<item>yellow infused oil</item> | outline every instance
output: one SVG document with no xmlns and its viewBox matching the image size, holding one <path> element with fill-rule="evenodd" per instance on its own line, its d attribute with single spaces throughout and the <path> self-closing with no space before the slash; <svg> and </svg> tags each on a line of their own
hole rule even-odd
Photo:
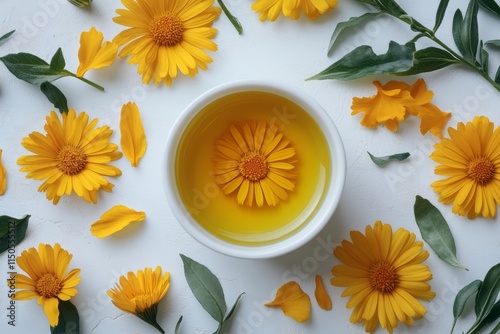
<svg viewBox="0 0 500 334">
<path fill-rule="evenodd" d="M 261 245 L 275 242 L 297 231 L 306 224 L 318 209 L 326 192 L 331 175 L 331 159 L 326 141 L 318 125 L 301 107 L 287 99 L 274 94 L 254 91 L 231 94 L 219 99 L 205 107 L 190 123 L 180 141 L 176 156 L 176 179 L 180 194 L 185 206 L 193 218 L 205 229 L 217 237 L 236 244 L 252 245 Z M 229 178 L 217 168 L 222 156 L 216 146 L 221 144 L 238 150 L 237 141 L 231 142 L 227 138 L 244 137 L 250 133 L 249 127 L 255 133 L 276 131 L 277 150 L 282 149 L 273 158 L 278 159 L 276 166 L 283 166 L 283 170 L 263 166 L 260 160 L 261 153 L 250 153 L 245 156 L 247 164 L 242 163 L 233 168 L 242 172 L 252 183 L 267 177 L 276 179 L 276 175 L 267 174 L 273 170 L 281 176 L 293 183 L 293 188 L 289 188 L 289 182 L 282 181 L 284 189 L 279 190 L 280 196 L 275 196 L 276 201 L 269 205 L 265 199 L 258 202 L 258 196 L 248 197 L 239 205 L 238 200 L 239 188 L 229 193 L 233 187 L 229 182 L 223 183 Z M 235 165 L 234 161 L 229 161 L 228 165 Z M 294 169 L 288 170 L 291 164 Z"/>
</svg>

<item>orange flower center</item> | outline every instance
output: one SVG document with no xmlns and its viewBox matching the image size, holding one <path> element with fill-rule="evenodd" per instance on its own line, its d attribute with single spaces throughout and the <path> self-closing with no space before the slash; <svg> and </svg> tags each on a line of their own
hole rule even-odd
<svg viewBox="0 0 500 334">
<path fill-rule="evenodd" d="M 398 280 L 396 272 L 393 266 L 385 262 L 380 262 L 373 265 L 370 274 L 370 280 L 372 288 L 377 290 L 382 293 L 389 292 L 393 291 L 397 286 Z"/>
<path fill-rule="evenodd" d="M 468 174 L 470 178 L 480 185 L 484 185 L 488 183 L 493 180 L 495 173 L 495 167 L 493 163 L 489 159 L 485 158 L 481 158 L 470 162 L 468 168 Z"/>
<path fill-rule="evenodd" d="M 149 27 L 149 31 L 155 43 L 161 46 L 173 46 L 178 44 L 182 41 L 184 29 L 181 21 L 175 16 L 171 14 L 162 14 L 155 17 Z"/>
<path fill-rule="evenodd" d="M 239 166 L 239 170 L 243 177 L 251 181 L 255 182 L 260 180 L 266 177 L 269 171 L 269 166 L 267 162 L 266 158 L 263 154 L 256 152 L 247 152 L 240 161 Z"/>
<path fill-rule="evenodd" d="M 35 287 L 37 293 L 41 296 L 48 298 L 52 298 L 57 296 L 61 292 L 63 285 L 61 281 L 54 275 L 50 273 L 46 273 L 41 276 L 37 281 Z"/>
<path fill-rule="evenodd" d="M 64 174 L 71 175 L 75 175 L 80 173 L 85 167 L 87 163 L 87 157 L 83 150 L 79 148 L 69 145 L 65 145 L 59 152 L 57 157 L 57 161 L 58 167 Z"/>
</svg>

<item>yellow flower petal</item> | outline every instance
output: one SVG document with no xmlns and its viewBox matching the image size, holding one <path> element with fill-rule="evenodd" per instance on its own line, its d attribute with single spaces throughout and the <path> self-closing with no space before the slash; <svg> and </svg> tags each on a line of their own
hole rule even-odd
<svg viewBox="0 0 500 334">
<path fill-rule="evenodd" d="M 316 275 L 315 278 L 316 287 L 315 290 L 315 297 L 319 307 L 325 310 L 331 310 L 332 308 L 332 303 L 330 298 L 324 286 L 320 275 Z"/>
<path fill-rule="evenodd" d="M 282 12 L 285 17 L 295 20 L 299 18 L 302 11 L 311 19 L 315 20 L 322 14 L 337 6 L 338 0 L 257 0 L 252 6 L 252 8 L 255 12 L 260 13 L 260 20 L 263 21 L 268 20 L 275 21 Z"/>
<path fill-rule="evenodd" d="M 2 162 L 2 154 L 3 152 L 0 148 L 0 196 L 4 194 L 6 189 L 6 170 Z"/>
<path fill-rule="evenodd" d="M 122 205 L 118 205 L 113 207 L 102 215 L 99 220 L 91 225 L 91 233 L 95 236 L 99 238 L 103 238 L 113 234 L 121 230 L 133 222 L 138 222 L 143 221 L 146 217 L 145 213 L 134 210 Z"/>
<path fill-rule="evenodd" d="M 80 63 L 76 75 L 81 78 L 89 69 L 97 69 L 111 65 L 114 61 L 116 57 L 118 49 L 118 45 L 113 42 L 105 42 L 102 46 L 103 34 L 93 27 L 87 32 L 82 32 L 80 38 L 80 46 L 78 54 Z"/>
<path fill-rule="evenodd" d="M 120 128 L 121 134 L 121 140 L 120 142 L 122 150 L 125 156 L 131 163 L 133 167 L 137 167 L 140 159 L 142 158 L 145 153 L 147 145 L 146 142 L 146 138 L 138 106 L 134 102 L 129 102 L 124 104 L 121 110 Z"/>
<path fill-rule="evenodd" d="M 300 322 L 305 322 L 310 318 L 311 304 L 309 296 L 304 292 L 303 292 L 298 283 L 294 281 L 291 281 L 286 283 L 278 289 L 275 299 L 271 302 L 265 304 L 265 306 L 272 307 L 277 307 L 281 308 L 285 315 L 289 316 Z"/>
</svg>

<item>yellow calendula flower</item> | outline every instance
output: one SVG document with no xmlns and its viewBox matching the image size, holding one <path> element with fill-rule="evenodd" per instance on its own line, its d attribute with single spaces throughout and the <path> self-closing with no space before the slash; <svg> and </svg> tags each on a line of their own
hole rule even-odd
<svg viewBox="0 0 500 334">
<path fill-rule="evenodd" d="M 217 46 L 212 40 L 218 31 L 212 27 L 213 22 L 220 14 L 221 8 L 213 6 L 214 0 L 121 0 L 126 9 L 117 10 L 118 17 L 113 18 L 114 22 L 128 27 L 112 40 L 121 46 L 125 45 L 118 55 L 122 57 L 130 57 L 128 61 L 131 64 L 138 64 L 138 73 L 142 75 L 142 83 L 148 83 L 152 80 L 156 85 L 163 81 L 166 85 L 171 86 L 173 78 L 177 77 L 179 70 L 183 75 L 195 76 L 198 72 L 198 68 L 205 70 L 212 59 L 204 50 L 217 51 Z"/>
<path fill-rule="evenodd" d="M 118 45 L 116 43 L 108 41 L 103 44 L 103 34 L 93 27 L 87 32 L 82 32 L 80 38 L 80 47 L 78 52 L 78 56 L 80 63 L 76 73 L 77 77 L 82 77 L 89 69 L 97 69 L 109 66 L 113 63 L 116 57 L 118 49 Z"/>
<path fill-rule="evenodd" d="M 315 297 L 319 307 L 325 310 L 331 310 L 332 308 L 332 303 L 330 298 L 323 284 L 323 283 L 322 279 L 320 275 L 316 275 L 315 278 Z"/>
<path fill-rule="evenodd" d="M 266 304 L 264 306 L 273 307 L 280 307 L 284 314 L 293 318 L 299 322 L 305 322 L 310 318 L 311 306 L 311 302 L 309 296 L 301 289 L 299 284 L 294 281 L 289 281 L 279 288 L 273 301 Z"/>
<path fill-rule="evenodd" d="M 435 169 L 435 174 L 447 177 L 446 179 L 436 181 L 431 184 L 435 192 L 440 194 L 439 201 L 448 204 L 453 203 L 452 212 L 472 219 L 480 215 L 486 218 L 491 218 L 496 216 L 497 207 L 500 203 L 500 127 L 495 128 L 493 123 L 485 116 L 477 116 L 470 122 L 457 124 L 457 128 L 448 128 L 449 138 L 445 138 L 434 146 L 435 150 L 430 157 L 439 164 Z"/>
<path fill-rule="evenodd" d="M 73 269 L 69 272 L 67 272 L 72 255 L 62 248 L 57 243 L 53 246 L 45 244 L 40 244 L 37 249 L 33 248 L 23 251 L 16 261 L 19 267 L 29 275 L 19 274 L 13 274 L 12 281 L 17 289 L 22 289 L 15 292 L 15 300 L 23 300 L 38 299 L 38 305 L 42 305 L 51 327 L 57 326 L 59 319 L 59 300 L 68 301 L 78 293 L 76 287 L 80 282 L 81 277 L 79 277 L 80 269 Z"/>
<path fill-rule="evenodd" d="M 21 156 L 17 162 L 22 166 L 21 171 L 29 173 L 25 177 L 44 181 L 38 190 L 46 193 L 47 198 L 57 204 L 63 195 L 70 195 L 73 191 L 87 202 L 97 203 L 97 191 L 101 189 L 110 192 L 114 185 L 107 180 L 106 176 L 120 176 L 122 171 L 108 163 L 121 157 L 122 153 L 117 151 L 117 145 L 108 142 L 114 131 L 107 126 L 96 128 L 98 118 L 89 122 L 89 117 L 84 111 L 78 114 L 71 108 L 68 113 L 62 114 L 62 122 L 57 113 L 53 111 L 47 116 L 45 127 L 46 134 L 35 132 L 24 138 L 21 144 L 35 155 Z"/>
<path fill-rule="evenodd" d="M 332 272 L 334 276 L 331 280 L 331 285 L 348 288 L 342 293 L 342 297 L 351 296 L 346 308 L 354 308 L 350 318 L 351 323 L 362 322 L 367 332 L 373 333 L 379 324 L 391 334 L 399 321 L 412 326 L 414 319 L 421 319 L 427 311 L 418 299 L 429 301 L 435 297 L 435 293 L 430 290 L 430 285 L 426 282 L 433 278 L 428 266 L 422 264 L 428 257 L 430 253 L 422 250 L 423 242 L 415 241 L 416 235 L 404 229 L 400 228 L 393 233 L 391 225 L 377 221 L 374 226 L 367 226 L 364 236 L 360 231 L 352 231 L 350 234 L 352 241 L 343 240 L 341 246 L 335 247 L 334 254 L 343 264 L 333 267 Z"/>
<path fill-rule="evenodd" d="M 127 276 L 121 276 L 118 283 L 114 288 L 110 289 L 107 293 L 111 298 L 114 305 L 123 311 L 135 315 L 155 328 L 162 333 L 165 333 L 156 320 L 157 314 L 157 306 L 169 289 L 170 285 L 170 273 L 167 272 L 162 275 L 162 269 L 158 266 L 154 271 L 150 267 L 143 270 L 138 270 L 137 273 L 128 272 Z"/>
<path fill-rule="evenodd" d="M 230 194 L 238 190 L 236 198 L 239 205 L 252 206 L 254 202 L 260 207 L 264 205 L 264 200 L 270 206 L 276 206 L 280 200 L 286 200 L 288 196 L 287 192 L 294 191 L 294 181 L 297 175 L 294 171 L 296 159 L 296 151 L 290 144 L 289 140 L 284 138 L 283 133 L 279 132 L 276 124 L 270 125 L 263 121 L 249 121 L 239 125 L 230 125 L 229 130 L 216 143 L 214 161 L 214 174 L 216 183 L 220 186 L 224 194 Z"/>
<path fill-rule="evenodd" d="M 0 148 L 0 195 L 2 195 L 5 193 L 6 187 L 6 170 L 2 162 L 2 154 L 3 152 Z"/>
<path fill-rule="evenodd" d="M 305 13 L 310 18 L 314 20 L 318 18 L 322 14 L 337 6 L 338 0 L 257 0 L 252 6 L 252 8 L 255 12 L 260 13 L 260 20 L 263 21 L 267 20 L 274 21 L 278 18 L 281 13 L 285 16 L 295 20 L 299 18 L 301 12 Z"/>
<path fill-rule="evenodd" d="M 139 110 L 136 103 L 128 102 L 129 103 L 122 105 L 120 122 L 121 140 L 120 142 L 122 150 L 125 156 L 131 163 L 133 167 L 137 167 L 140 160 L 145 153 L 147 145 L 146 142 L 146 138 Z"/>
<path fill-rule="evenodd" d="M 141 211 L 136 211 L 125 206 L 121 205 L 116 205 L 102 215 L 99 220 L 91 225 L 91 233 L 99 238 L 103 238 L 113 234 L 121 230 L 133 222 L 138 222 L 143 221 L 146 217 L 145 213 Z"/>
</svg>

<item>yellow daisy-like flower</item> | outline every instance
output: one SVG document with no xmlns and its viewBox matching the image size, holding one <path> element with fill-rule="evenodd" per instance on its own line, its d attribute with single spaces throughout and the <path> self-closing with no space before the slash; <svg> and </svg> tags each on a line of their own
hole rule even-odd
<svg viewBox="0 0 500 334">
<path fill-rule="evenodd" d="M 336 247 L 333 254 L 344 264 L 333 267 L 332 272 L 334 276 L 331 280 L 331 285 L 348 288 L 341 295 L 351 297 L 347 304 L 347 308 L 354 308 L 350 318 L 351 323 L 362 322 L 367 332 L 372 333 L 379 324 L 391 334 L 399 321 L 409 325 L 413 324 L 414 318 L 419 319 L 426 313 L 426 309 L 417 299 L 422 299 L 428 301 L 435 297 L 435 293 L 430 290 L 430 286 L 426 281 L 433 278 L 428 266 L 421 264 L 428 258 L 429 253 L 423 250 L 423 241 L 415 242 L 416 235 L 404 229 L 400 228 L 393 233 L 391 225 L 377 221 L 374 227 L 370 226 L 366 227 L 365 235 L 358 231 L 350 232 L 352 242 L 343 239 L 341 246 Z"/>
<path fill-rule="evenodd" d="M 53 246 L 45 244 L 40 244 L 37 249 L 33 248 L 23 251 L 16 261 L 19 267 L 28 274 L 28 276 L 21 274 L 12 274 L 16 289 L 24 289 L 15 293 L 15 300 L 23 300 L 38 299 L 38 305 L 43 305 L 44 311 L 51 327 L 57 326 L 59 319 L 59 300 L 68 301 L 78 293 L 76 287 L 80 282 L 81 277 L 79 277 L 80 269 L 73 269 L 68 273 L 67 271 L 72 255 L 62 248 L 57 243 Z"/>
<path fill-rule="evenodd" d="M 314 20 L 318 18 L 322 14 L 337 6 L 338 0 L 257 0 L 252 6 L 252 8 L 255 12 L 260 13 L 260 20 L 263 21 L 267 20 L 274 21 L 278 18 L 281 13 L 285 16 L 295 20 L 299 18 L 302 11 L 310 18 Z"/>
<path fill-rule="evenodd" d="M 2 195 L 5 193 L 6 187 L 6 170 L 2 162 L 2 154 L 3 152 L 0 148 L 0 195 Z"/>
<path fill-rule="evenodd" d="M 290 141 L 284 138 L 283 133 L 279 132 L 276 124 L 269 125 L 263 121 L 249 121 L 239 125 L 230 125 L 230 129 L 215 143 L 214 174 L 216 183 L 219 184 L 224 194 L 231 194 L 237 190 L 237 202 L 241 205 L 253 206 L 254 201 L 260 207 L 264 205 L 264 199 L 269 206 L 276 206 L 280 200 L 286 200 L 289 192 L 293 190 L 295 186 L 293 181 L 296 177 L 294 170 L 296 150 L 290 146 Z"/>
<path fill-rule="evenodd" d="M 217 30 L 212 27 L 213 22 L 220 15 L 221 9 L 213 6 L 214 0 L 121 0 L 126 9 L 117 10 L 118 17 L 113 18 L 114 22 L 129 27 L 117 35 L 113 40 L 120 46 L 125 45 L 119 54 L 120 58 L 131 56 L 128 62 L 132 64 L 138 64 L 138 73 L 142 75 L 142 83 L 148 83 L 153 79 L 154 83 L 158 84 L 163 81 L 169 86 L 172 84 L 172 79 L 176 77 L 179 70 L 183 75 L 195 76 L 198 72 L 198 68 L 205 70 L 212 59 L 204 50 L 217 51 L 217 46 L 211 39 L 215 37 Z"/>
<path fill-rule="evenodd" d="M 36 154 L 20 157 L 17 161 L 19 165 L 23 166 L 20 170 L 28 173 L 26 177 L 38 180 L 45 180 L 41 185 L 38 190 L 46 193 L 47 198 L 57 204 L 63 195 L 70 195 L 73 191 L 87 202 L 97 203 L 97 191 L 101 189 L 110 192 L 114 186 L 104 176 L 120 176 L 122 171 L 108 163 L 121 157 L 122 153 L 117 151 L 117 145 L 108 142 L 113 132 L 108 126 L 96 128 L 98 119 L 94 119 L 89 124 L 89 117 L 84 111 L 78 114 L 71 108 L 68 113 L 62 114 L 62 122 L 56 112 L 52 111 L 50 115 L 46 117 L 45 135 L 38 132 L 33 132 L 27 137 L 23 138 L 22 145 L 28 150 Z"/>
<path fill-rule="evenodd" d="M 116 205 L 102 215 L 98 221 L 94 222 L 91 226 L 91 233 L 95 236 L 99 238 L 104 238 L 118 232 L 133 222 L 138 222 L 143 221 L 146 217 L 145 213 L 141 211 L 136 211 L 127 207 L 123 205 Z"/>
<path fill-rule="evenodd" d="M 496 206 L 500 204 L 500 127 L 494 128 L 494 124 L 485 116 L 476 116 L 472 122 L 458 123 L 456 129 L 448 128 L 449 137 L 434 145 L 435 150 L 430 157 L 440 165 L 435 168 L 435 174 L 448 177 L 446 179 L 435 181 L 431 185 L 440 196 L 439 201 L 445 204 L 453 203 L 452 211 L 457 214 L 474 218 L 480 215 L 486 218 L 496 217 Z"/>
<path fill-rule="evenodd" d="M 304 322 L 310 319 L 311 305 L 310 297 L 303 291 L 298 283 L 294 281 L 289 281 L 279 288 L 273 301 L 265 304 L 265 306 L 272 307 L 277 307 L 281 308 L 284 314 L 293 318 L 298 322 Z"/>
<path fill-rule="evenodd" d="M 82 77 L 89 69 L 97 69 L 111 65 L 115 60 L 118 49 L 118 44 L 108 41 L 103 44 L 103 34 L 95 29 L 95 27 L 92 27 L 88 32 L 82 32 L 80 38 L 80 47 L 78 52 L 78 56 L 80 63 L 76 73 L 77 77 Z"/>
<path fill-rule="evenodd" d="M 112 299 L 114 305 L 125 312 L 135 315 L 154 327 L 162 333 L 165 333 L 156 321 L 157 313 L 157 306 L 169 289 L 170 285 L 170 273 L 168 272 L 162 275 L 162 269 L 158 266 L 154 271 L 150 267 L 143 270 L 138 270 L 137 273 L 128 272 L 127 276 L 120 276 L 119 283 L 114 288 L 110 289 L 107 293 Z"/>
</svg>

